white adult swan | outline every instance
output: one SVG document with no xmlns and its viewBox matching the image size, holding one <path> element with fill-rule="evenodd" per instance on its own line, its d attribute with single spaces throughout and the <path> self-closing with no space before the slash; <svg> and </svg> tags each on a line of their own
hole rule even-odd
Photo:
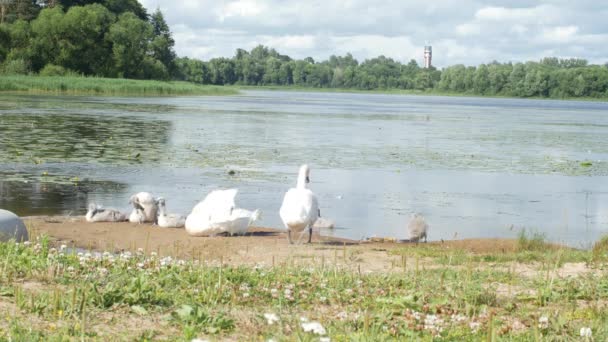
<svg viewBox="0 0 608 342">
<path fill-rule="evenodd" d="M 149 222 L 155 223 L 157 218 L 157 214 L 158 208 L 155 198 L 151 194 L 147 192 L 140 192 L 131 196 L 129 203 L 133 205 L 134 209 L 129 217 L 129 221 L 134 223 L 138 223 Z"/>
<path fill-rule="evenodd" d="M 291 232 L 303 232 L 307 227 L 309 231 L 308 243 L 311 243 L 312 233 L 312 227 L 318 218 L 319 212 L 318 200 L 312 191 L 307 189 L 307 185 L 310 181 L 310 170 L 307 164 L 300 167 L 296 188 L 291 188 L 286 193 L 280 211 L 280 216 L 288 232 L 288 240 L 291 245 L 293 242 L 291 236 Z"/>
<path fill-rule="evenodd" d="M 234 208 L 232 212 L 228 221 L 224 223 L 218 223 L 223 226 L 224 231 L 231 235 L 244 235 L 247 231 L 250 225 L 261 218 L 261 213 L 259 209 L 252 211 L 244 209 L 238 208 Z"/>
<path fill-rule="evenodd" d="M 165 199 L 161 197 L 157 199 L 158 211 L 157 223 L 159 227 L 166 228 L 180 228 L 184 227 L 186 218 L 182 215 L 178 214 L 168 214 L 166 208 L 166 204 Z"/>
<path fill-rule="evenodd" d="M 408 242 L 417 242 L 421 241 L 423 237 L 426 244 L 427 238 L 428 225 L 422 215 L 417 213 L 413 213 L 407 227 L 408 231 L 409 238 Z"/>
<path fill-rule="evenodd" d="M 227 190 L 214 190 L 207 195 L 204 200 L 198 203 L 187 217 L 185 223 L 185 228 L 187 233 L 192 236 L 215 235 L 223 232 L 223 227 L 219 223 L 229 221 L 232 212 L 235 208 L 235 204 L 234 199 L 238 191 L 237 189 L 229 189 Z"/>
<path fill-rule="evenodd" d="M 126 215 L 119 211 L 114 209 L 104 209 L 98 206 L 94 203 L 89 203 L 88 210 L 85 216 L 85 220 L 88 222 L 119 222 L 126 221 L 127 219 Z"/>
</svg>

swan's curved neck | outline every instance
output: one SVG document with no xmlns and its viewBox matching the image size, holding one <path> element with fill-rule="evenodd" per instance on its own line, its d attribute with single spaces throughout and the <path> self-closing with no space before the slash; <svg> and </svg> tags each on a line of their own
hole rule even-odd
<svg viewBox="0 0 608 342">
<path fill-rule="evenodd" d="M 303 189 L 307 187 L 306 185 L 307 183 L 306 179 L 307 177 L 306 173 L 306 169 L 302 168 L 299 173 L 296 187 L 300 189 Z"/>
</svg>

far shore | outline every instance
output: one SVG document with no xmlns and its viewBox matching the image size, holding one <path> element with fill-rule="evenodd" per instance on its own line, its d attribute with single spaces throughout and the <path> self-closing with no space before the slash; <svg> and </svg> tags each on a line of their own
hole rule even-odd
<svg viewBox="0 0 608 342">
<path fill-rule="evenodd" d="M 206 96 L 238 95 L 242 90 L 308 92 L 343 93 L 370 94 L 431 96 L 463 97 L 509 99 L 557 100 L 568 101 L 608 102 L 608 98 L 578 97 L 561 98 L 543 97 L 517 97 L 505 95 L 487 95 L 472 93 L 463 93 L 435 90 L 397 89 L 399 88 L 377 89 L 337 88 L 319 88 L 315 87 L 267 85 L 251 86 L 235 84 L 231 85 L 205 85 L 189 82 L 175 81 L 144 80 L 79 76 L 77 75 L 55 76 L 23 75 L 0 75 L 0 94 L 55 95 L 81 95 L 114 96 Z"/>
</svg>

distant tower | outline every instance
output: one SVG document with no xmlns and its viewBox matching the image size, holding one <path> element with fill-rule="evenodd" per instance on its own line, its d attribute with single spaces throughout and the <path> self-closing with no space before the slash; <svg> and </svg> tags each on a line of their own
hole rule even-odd
<svg viewBox="0 0 608 342">
<path fill-rule="evenodd" d="M 425 45 L 424 48 L 424 68 L 428 68 L 427 69 L 431 67 L 432 57 L 432 46 L 428 45 Z"/>
</svg>

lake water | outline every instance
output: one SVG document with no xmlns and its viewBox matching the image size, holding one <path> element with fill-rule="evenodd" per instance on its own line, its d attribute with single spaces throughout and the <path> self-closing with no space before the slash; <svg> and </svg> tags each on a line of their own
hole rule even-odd
<svg viewBox="0 0 608 342">
<path fill-rule="evenodd" d="M 263 209 L 263 226 L 282 227 L 278 213 L 284 192 L 295 184 L 299 164 L 308 163 L 311 167 L 311 188 L 318 195 L 323 216 L 335 220 L 339 228 L 322 233 L 357 239 L 371 236 L 406 237 L 406 224 L 412 211 L 424 214 L 430 223 L 430 240 L 482 237 L 515 237 L 522 228 L 543 233 L 550 240 L 585 248 L 608 231 L 608 103 L 588 102 L 305 92 L 247 91 L 236 97 L 100 97 L 0 95 L 0 207 L 25 215 L 46 214 L 84 214 L 88 201 L 127 210 L 129 195 L 143 190 L 166 198 L 169 211 L 186 213 L 211 190 L 218 188 L 239 187 L 237 202 L 241 207 Z"/>
</svg>

